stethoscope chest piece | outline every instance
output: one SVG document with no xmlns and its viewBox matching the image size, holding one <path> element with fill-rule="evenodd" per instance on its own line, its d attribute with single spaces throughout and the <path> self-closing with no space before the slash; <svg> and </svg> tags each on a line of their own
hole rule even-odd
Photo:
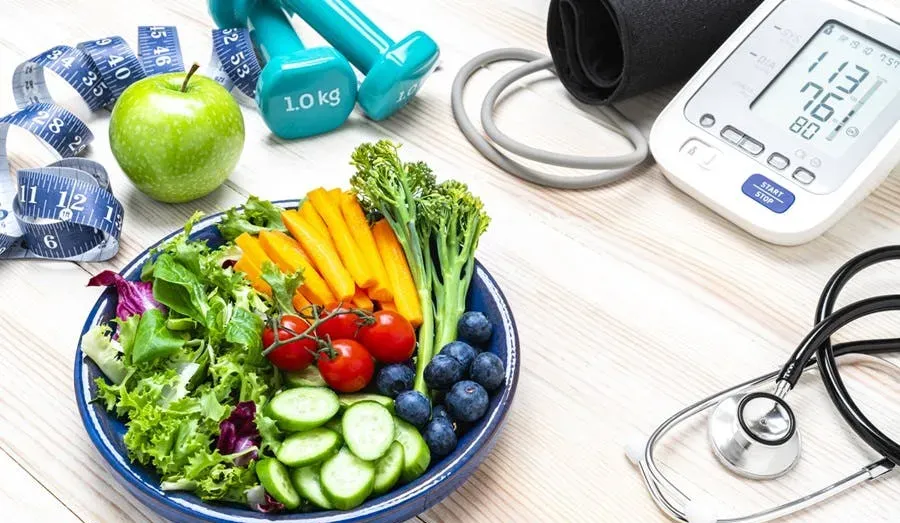
<svg viewBox="0 0 900 523">
<path fill-rule="evenodd" d="M 716 456 L 728 469 L 741 476 L 752 479 L 771 479 L 786 474 L 800 459 L 800 438 L 796 428 L 796 419 L 789 405 L 780 397 L 765 392 L 755 392 L 730 396 L 718 404 L 710 416 L 708 429 L 710 442 Z"/>
</svg>

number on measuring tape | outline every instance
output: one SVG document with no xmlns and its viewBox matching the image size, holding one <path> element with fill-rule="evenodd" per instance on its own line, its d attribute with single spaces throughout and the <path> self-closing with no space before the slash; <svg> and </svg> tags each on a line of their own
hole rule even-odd
<svg viewBox="0 0 900 523">
<path fill-rule="evenodd" d="M 92 59 L 109 92 L 110 99 L 114 102 L 131 83 L 145 77 L 143 66 L 136 55 L 122 38 L 118 36 L 113 36 L 104 39 L 79 43 L 78 47 Z"/>
<path fill-rule="evenodd" d="M 89 160 L 72 157 L 92 140 L 93 136 L 83 122 L 63 108 L 48 103 L 32 104 L 0 119 L 0 165 L 8 167 L 6 152 L 6 138 L 10 126 L 16 126 L 26 130 L 52 147 L 63 159 L 46 167 L 18 170 L 15 183 L 10 176 L 0 176 L 0 208 L 11 204 L 10 212 L 5 209 L 0 214 L 0 253 L 3 257 L 28 258 L 40 257 L 82 261 L 94 261 L 111 258 L 117 251 L 123 213 L 122 206 L 110 192 L 108 176 L 102 166 Z"/>
<path fill-rule="evenodd" d="M 237 28 L 233 29 L 219 29 L 213 30 L 214 61 L 213 65 L 221 69 L 224 74 L 222 78 L 216 78 L 221 82 L 230 81 L 240 92 L 251 98 L 255 96 L 256 85 L 261 69 L 252 45 L 249 35 L 249 31 L 245 28 Z"/>
<path fill-rule="evenodd" d="M 48 70 L 59 76 L 75 89 L 92 111 L 108 105 L 109 101 L 105 86 L 100 82 L 101 74 L 89 56 L 80 50 L 66 46 L 59 45 L 20 64 L 14 72 L 12 83 L 15 102 L 20 108 L 32 103 L 48 103 L 53 102 L 44 77 L 44 69 Z"/>
<path fill-rule="evenodd" d="M 169 26 L 140 26 L 138 30 L 138 54 L 145 72 L 147 76 L 172 72 L 179 72 L 184 71 L 184 65 L 182 57 L 176 28 Z"/>
<path fill-rule="evenodd" d="M 85 124 L 67 110 L 54 104 L 45 79 L 45 70 L 54 73 L 76 90 L 92 111 L 111 107 L 128 86 L 146 76 L 185 70 L 176 28 L 169 26 L 140 26 L 138 30 L 138 53 L 134 52 L 120 36 L 114 36 L 82 42 L 75 47 L 57 45 L 20 64 L 13 74 L 13 93 L 19 110 L 0 119 L 0 256 L 20 258 L 45 257 L 55 259 L 94 261 L 108 259 L 116 253 L 124 213 L 121 205 L 112 195 L 106 170 L 95 162 L 74 157 L 88 146 L 93 137 Z M 235 86 L 243 94 L 253 97 L 260 70 L 247 29 L 226 29 L 213 31 L 213 55 L 211 75 L 230 91 Z M 7 136 L 10 126 L 20 127 L 46 143 L 63 159 L 46 167 L 19 170 L 16 183 L 2 172 L 9 169 L 6 153 Z"/>
</svg>

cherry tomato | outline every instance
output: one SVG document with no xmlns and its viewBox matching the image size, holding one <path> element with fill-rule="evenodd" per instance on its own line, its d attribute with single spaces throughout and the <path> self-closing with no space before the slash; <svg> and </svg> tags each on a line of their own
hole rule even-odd
<svg viewBox="0 0 900 523">
<path fill-rule="evenodd" d="M 361 324 L 361 318 L 356 314 L 348 311 L 344 314 L 339 314 L 321 323 L 316 329 L 316 336 L 324 340 L 326 336 L 332 340 L 357 339 L 357 333 Z"/>
<path fill-rule="evenodd" d="M 315 353 L 318 345 L 314 339 L 302 339 L 280 346 L 266 356 L 274 366 L 284 371 L 299 371 L 309 366 L 315 359 Z M 310 324 L 298 316 L 290 315 L 284 315 L 281 320 L 278 335 L 278 340 L 285 340 L 294 337 L 296 333 L 301 333 L 309 328 Z M 275 333 L 271 327 L 265 327 L 262 338 L 264 350 L 275 342 Z"/>
<path fill-rule="evenodd" d="M 413 354 L 416 343 L 416 338 L 414 329 L 408 320 L 397 312 L 386 310 L 374 312 L 374 323 L 360 328 L 358 338 L 375 359 L 384 363 L 401 363 L 407 361 Z"/>
<path fill-rule="evenodd" d="M 326 383 L 333 389 L 340 392 L 349 393 L 356 392 L 366 387 L 371 380 L 374 373 L 374 362 L 369 352 L 358 342 L 348 339 L 342 339 L 331 342 L 336 354 L 332 360 L 327 351 L 320 352 L 318 359 L 318 367 Z"/>
</svg>

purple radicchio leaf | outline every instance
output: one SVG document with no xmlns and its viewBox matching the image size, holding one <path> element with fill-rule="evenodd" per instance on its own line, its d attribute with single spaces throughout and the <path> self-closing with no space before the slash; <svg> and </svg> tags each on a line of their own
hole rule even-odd
<svg viewBox="0 0 900 523">
<path fill-rule="evenodd" d="M 279 512 L 284 510 L 285 506 L 281 503 L 276 500 L 267 492 L 265 494 L 265 503 L 259 505 L 258 508 L 259 511 L 264 513 L 275 512 Z"/>
<path fill-rule="evenodd" d="M 118 294 L 116 313 L 117 317 L 124 320 L 135 314 L 139 315 L 150 309 L 158 309 L 165 312 L 166 308 L 153 297 L 151 282 L 136 282 L 127 280 L 119 274 L 106 269 L 89 280 L 88 286 L 115 286 Z"/>
<path fill-rule="evenodd" d="M 284 505 L 273 498 L 271 496 L 261 485 L 258 485 L 247 492 L 247 500 L 251 509 L 264 513 L 279 512 L 285 509 Z"/>
<path fill-rule="evenodd" d="M 219 436 L 215 447 L 224 455 L 229 455 L 243 452 L 253 447 L 260 447 L 261 437 L 257 429 L 255 422 L 256 404 L 251 401 L 238 403 L 228 418 L 222 421 L 219 426 Z M 236 458 L 234 462 L 236 466 L 242 467 L 247 465 L 253 460 L 258 458 L 257 450 L 253 450 Z"/>
</svg>

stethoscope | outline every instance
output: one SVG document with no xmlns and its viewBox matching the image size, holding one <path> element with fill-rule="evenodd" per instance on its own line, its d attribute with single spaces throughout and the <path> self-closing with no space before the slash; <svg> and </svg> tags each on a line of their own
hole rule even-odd
<svg viewBox="0 0 900 523">
<path fill-rule="evenodd" d="M 888 246 L 863 253 L 846 263 L 832 276 L 821 295 L 816 311 L 816 325 L 806 336 L 780 371 L 772 372 L 713 395 L 675 414 L 656 429 L 644 444 L 626 449 L 630 459 L 637 465 L 651 496 L 660 509 L 672 519 L 693 523 L 759 523 L 780 518 L 812 506 L 860 484 L 888 473 L 900 462 L 900 445 L 883 433 L 863 414 L 850 395 L 838 370 L 836 358 L 850 354 L 875 355 L 900 351 L 900 338 L 857 341 L 833 345 L 829 339 L 841 328 L 863 317 L 880 312 L 900 310 L 900 295 L 886 295 L 869 298 L 834 310 L 838 295 L 851 278 L 864 269 L 881 262 L 900 259 L 900 246 Z M 654 450 L 661 439 L 679 424 L 712 408 L 708 421 L 708 435 L 713 452 L 723 465 L 738 475 L 752 479 L 772 479 L 786 474 L 800 459 L 800 436 L 795 415 L 785 398 L 798 382 L 802 372 L 816 365 L 833 404 L 845 421 L 864 442 L 883 457 L 848 476 L 803 497 L 747 516 L 719 519 L 710 508 L 690 499 L 662 474 L 654 458 Z M 775 378 L 773 392 L 759 391 L 759 387 Z"/>
</svg>

